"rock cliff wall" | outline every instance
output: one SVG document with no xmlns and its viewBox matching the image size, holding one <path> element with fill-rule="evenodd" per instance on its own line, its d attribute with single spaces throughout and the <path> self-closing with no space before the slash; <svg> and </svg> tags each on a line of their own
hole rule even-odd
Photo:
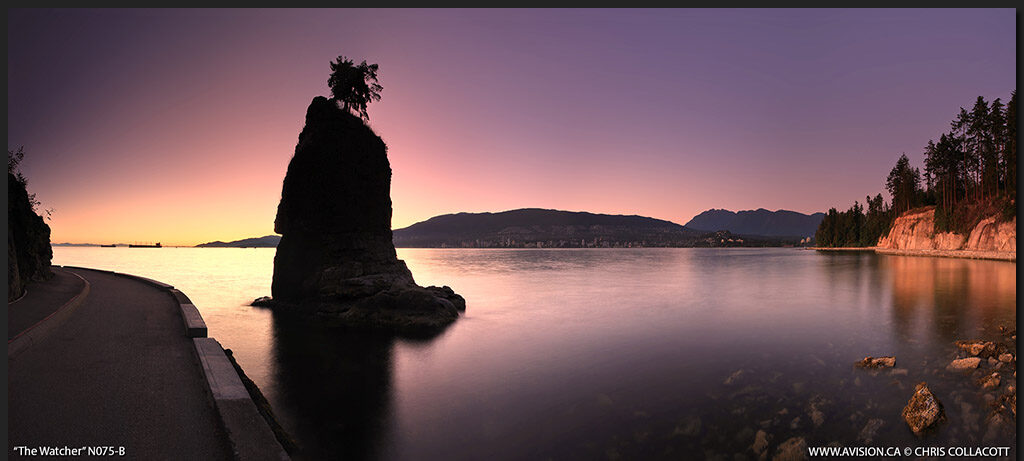
<svg viewBox="0 0 1024 461">
<path fill-rule="evenodd" d="M 8 177 L 8 270 L 8 301 L 16 299 L 24 292 L 24 286 L 32 281 L 45 280 L 53 276 L 50 266 L 52 258 L 52 248 L 50 242 L 50 229 L 41 216 L 35 213 L 30 202 L 24 182 L 9 172 Z"/>
<path fill-rule="evenodd" d="M 983 220 L 966 236 L 949 232 L 935 233 L 935 210 L 933 206 L 924 209 L 913 211 L 897 218 L 888 234 L 880 239 L 877 246 L 884 249 L 902 250 L 991 251 L 1016 253 L 1016 219 L 998 223 L 996 217 L 990 217 Z"/>
</svg>

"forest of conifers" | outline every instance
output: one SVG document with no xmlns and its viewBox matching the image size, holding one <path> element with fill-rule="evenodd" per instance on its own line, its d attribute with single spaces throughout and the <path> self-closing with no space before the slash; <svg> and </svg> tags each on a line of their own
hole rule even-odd
<svg viewBox="0 0 1024 461">
<path fill-rule="evenodd" d="M 880 193 L 873 197 L 866 197 L 865 204 L 856 202 L 846 211 L 828 210 L 815 235 L 815 245 L 823 247 L 842 247 L 873 246 L 887 233 L 895 217 L 917 207 L 935 205 L 936 231 L 966 234 L 982 219 L 994 215 L 1006 220 L 1016 215 L 1015 200 L 1017 177 L 1016 91 L 1005 105 L 999 97 L 989 103 L 980 95 L 970 110 L 962 108 L 950 124 L 950 130 L 939 137 L 938 141 L 929 140 L 924 148 L 924 171 L 913 167 L 905 154 L 900 156 L 886 180 L 886 188 L 892 199 L 887 203 Z"/>
</svg>

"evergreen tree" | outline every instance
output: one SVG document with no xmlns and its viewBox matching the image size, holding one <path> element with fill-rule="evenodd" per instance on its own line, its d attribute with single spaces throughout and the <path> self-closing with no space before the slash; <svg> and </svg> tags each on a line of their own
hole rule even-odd
<svg viewBox="0 0 1024 461">
<path fill-rule="evenodd" d="M 1006 127 L 1005 110 L 1000 98 L 996 98 L 991 104 L 988 116 L 988 124 L 990 148 L 989 159 L 990 163 L 986 164 L 985 175 L 989 187 L 988 192 L 992 195 L 998 195 L 1001 183 L 1005 187 L 1005 145 Z"/>
<path fill-rule="evenodd" d="M 343 109 L 353 111 L 363 119 L 368 120 L 367 105 L 371 102 L 381 100 L 380 92 L 383 88 L 377 81 L 378 64 L 369 64 L 364 60 L 360 65 L 355 65 L 353 61 L 343 56 L 338 56 L 337 60 L 329 63 L 331 71 L 328 81 L 328 85 L 331 90 L 332 100 L 340 103 Z"/>
<path fill-rule="evenodd" d="M 1005 114 L 1006 128 L 1004 137 L 1003 158 L 1003 163 L 1005 166 L 1005 181 L 1007 194 L 1012 197 L 1016 195 L 1017 173 L 1017 134 L 1016 130 L 1017 126 L 1016 113 L 1016 91 L 1014 90 L 1006 107 Z"/>
<path fill-rule="evenodd" d="M 915 201 L 918 195 L 920 179 L 920 175 L 919 170 L 910 167 L 909 160 L 905 154 L 902 154 L 888 176 L 886 183 L 887 189 L 892 197 L 893 204 L 892 208 L 896 211 L 897 215 L 912 208 L 917 205 Z"/>
</svg>

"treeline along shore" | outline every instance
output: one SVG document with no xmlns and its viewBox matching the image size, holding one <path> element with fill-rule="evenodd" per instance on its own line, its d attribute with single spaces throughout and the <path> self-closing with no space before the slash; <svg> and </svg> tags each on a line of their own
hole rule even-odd
<svg viewBox="0 0 1024 461">
<path fill-rule="evenodd" d="M 892 198 L 887 203 L 880 193 L 841 212 L 833 208 L 827 212 L 815 235 L 815 249 L 870 249 L 889 254 L 1016 260 L 1016 190 L 1017 174 L 1016 91 L 1005 105 L 999 97 L 989 103 L 980 95 L 970 110 L 962 108 L 950 124 L 950 129 L 936 140 L 929 140 L 923 149 L 924 171 L 911 166 L 906 154 L 901 155 L 886 179 L 886 188 Z"/>
</svg>

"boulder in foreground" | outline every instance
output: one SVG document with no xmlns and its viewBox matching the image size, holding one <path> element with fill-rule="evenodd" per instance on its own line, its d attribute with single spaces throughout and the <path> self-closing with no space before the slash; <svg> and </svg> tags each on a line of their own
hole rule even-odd
<svg viewBox="0 0 1024 461">
<path fill-rule="evenodd" d="M 959 372 L 969 371 L 978 368 L 981 362 L 981 359 L 977 357 L 969 357 L 954 360 L 947 366 L 947 370 Z"/>
<path fill-rule="evenodd" d="M 945 415 L 943 407 L 941 403 L 928 387 L 926 383 L 923 382 L 916 385 L 914 393 L 903 410 L 902 415 L 912 432 L 917 435 L 921 435 L 928 429 L 939 423 L 945 419 Z"/>
</svg>

